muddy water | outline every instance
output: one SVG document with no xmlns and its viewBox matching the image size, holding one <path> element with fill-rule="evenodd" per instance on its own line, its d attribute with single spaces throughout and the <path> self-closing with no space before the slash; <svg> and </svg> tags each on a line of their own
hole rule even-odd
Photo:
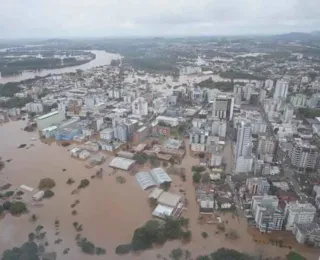
<svg viewBox="0 0 320 260">
<path fill-rule="evenodd" d="M 30 207 L 30 214 L 35 212 L 40 218 L 35 224 L 29 221 L 30 215 L 25 215 L 18 218 L 8 215 L 0 221 L 0 251 L 22 244 L 38 224 L 43 225 L 49 242 L 48 251 L 52 250 L 57 252 L 60 259 L 74 259 L 78 260 L 97 259 L 140 259 L 144 260 L 157 259 L 156 255 L 160 254 L 167 257 L 172 249 L 179 247 L 190 250 L 194 256 L 211 252 L 220 247 L 227 247 L 252 253 L 264 251 L 264 255 L 283 256 L 290 250 L 266 245 L 256 245 L 247 231 L 245 221 L 234 219 L 229 215 L 223 216 L 224 220 L 228 219 L 227 229 L 234 228 L 239 232 L 241 239 L 231 241 L 225 238 L 224 234 L 215 234 L 216 226 L 199 225 L 197 220 L 199 211 L 192 182 L 191 171 L 191 166 L 199 163 L 198 159 L 189 156 L 189 150 L 182 163 L 187 171 L 188 177 L 186 182 L 182 182 L 177 176 L 172 176 L 174 182 L 171 189 L 176 192 L 181 188 L 187 191 L 186 195 L 190 205 L 184 215 L 190 219 L 190 225 L 193 235 L 191 242 L 184 245 L 177 241 L 168 242 L 162 247 L 146 251 L 140 254 L 130 254 L 122 257 L 114 255 L 114 249 L 118 244 L 130 242 L 134 229 L 142 225 L 152 217 L 147 201 L 148 192 L 140 189 L 133 177 L 124 172 L 118 171 L 114 177 L 111 170 L 108 166 L 108 162 L 113 158 L 108 157 L 107 162 L 103 165 L 104 175 L 102 180 L 91 179 L 94 170 L 84 168 L 85 162 L 71 158 L 68 152 L 69 147 L 65 148 L 54 143 L 50 145 L 45 144 L 39 141 L 29 141 L 37 134 L 20 131 L 26 122 L 11 122 L 0 127 L 0 155 L 4 160 L 12 159 L 11 163 L 7 163 L 0 178 L 0 182 L 8 181 L 16 187 L 24 184 L 35 188 L 42 177 L 51 177 L 56 181 L 55 196 L 48 200 L 43 200 L 43 207 Z M 104 256 L 88 256 L 81 253 L 75 242 L 76 233 L 72 224 L 75 220 L 84 226 L 82 235 L 98 246 L 105 248 L 108 253 Z M 71 195 L 71 192 L 83 177 L 91 180 L 90 185 L 78 194 Z M 81 201 L 75 208 L 79 213 L 72 217 L 70 205 L 77 199 Z M 55 235 L 54 222 L 56 218 L 60 220 L 60 235 Z M 126 184 L 117 184 L 115 177 L 119 175 L 126 177 Z M 27 149 L 16 149 L 22 143 L 35 145 Z M 65 183 L 70 176 L 77 182 L 70 186 Z M 201 237 L 201 231 L 205 231 L 210 235 L 206 240 Z M 303 252 L 310 259 L 316 259 L 315 254 Z M 63 240 L 61 244 L 55 246 L 54 242 L 58 237 Z M 71 249 L 68 255 L 63 255 L 62 252 L 66 247 Z M 65 168 L 65 173 L 61 170 Z"/>
</svg>

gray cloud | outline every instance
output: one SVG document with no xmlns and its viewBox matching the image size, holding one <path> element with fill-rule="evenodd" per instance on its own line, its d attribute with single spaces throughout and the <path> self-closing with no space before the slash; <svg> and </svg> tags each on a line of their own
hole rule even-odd
<svg viewBox="0 0 320 260">
<path fill-rule="evenodd" d="M 142 36 L 169 35 L 203 35 L 249 34 L 254 33 L 262 34 L 279 33 L 293 31 L 311 31 L 320 29 L 320 5 L 319 0 L 201 0 L 194 1 L 188 0 L 116 0 L 54 0 L 12 0 L 8 1 L 2 0 L 0 11 L 0 38 L 78 36 L 123 36 L 138 35 Z"/>
</svg>

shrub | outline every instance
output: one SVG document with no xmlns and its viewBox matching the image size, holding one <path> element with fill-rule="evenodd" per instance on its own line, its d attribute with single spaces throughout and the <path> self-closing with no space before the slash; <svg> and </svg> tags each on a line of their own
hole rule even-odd
<svg viewBox="0 0 320 260">
<path fill-rule="evenodd" d="M 18 190 L 16 194 L 17 196 L 21 196 L 25 193 L 24 192 L 20 190 L 19 191 Z"/>
<path fill-rule="evenodd" d="M 124 184 L 126 181 L 126 179 L 122 176 L 117 176 L 116 179 L 117 183 Z"/>
<path fill-rule="evenodd" d="M 200 173 L 206 170 L 206 168 L 202 166 L 192 166 L 192 172 Z"/>
<path fill-rule="evenodd" d="M 131 244 L 121 244 L 123 245 L 118 245 L 115 250 L 116 254 L 126 254 L 130 252 L 132 248 Z"/>
<path fill-rule="evenodd" d="M 40 180 L 38 187 L 41 190 L 52 189 L 56 185 L 54 180 L 50 178 L 44 178 Z"/>
<path fill-rule="evenodd" d="M 37 218 L 36 214 L 32 214 L 31 218 L 30 216 L 30 221 L 34 222 L 37 221 L 38 217 Z"/>
<path fill-rule="evenodd" d="M 73 215 L 77 215 L 77 211 L 75 210 L 74 210 L 70 213 Z"/>
<path fill-rule="evenodd" d="M 88 241 L 83 241 L 81 242 L 80 243 L 80 247 L 82 251 L 83 252 L 87 254 L 94 254 L 95 252 L 95 248 L 94 244 Z"/>
<path fill-rule="evenodd" d="M 17 215 L 22 213 L 26 211 L 27 209 L 26 204 L 20 201 L 15 201 L 17 202 L 13 202 L 9 210 L 12 215 Z"/>
<path fill-rule="evenodd" d="M 88 186 L 90 183 L 88 179 L 82 179 L 80 182 L 79 187 L 78 185 L 78 189 L 84 188 Z"/>
<path fill-rule="evenodd" d="M 44 198 L 50 198 L 54 196 L 54 192 L 50 190 L 45 190 L 44 194 Z"/>
<path fill-rule="evenodd" d="M 4 193 L 4 197 L 8 197 L 7 198 L 12 196 L 13 194 L 14 196 L 14 191 L 8 191 Z"/>
<path fill-rule="evenodd" d="M 196 172 L 194 173 L 192 179 L 193 177 L 193 182 L 198 183 L 200 182 L 201 178 L 201 174 L 198 172 Z"/>
<path fill-rule="evenodd" d="M 177 260 L 181 259 L 181 258 L 183 255 L 183 250 L 180 248 L 176 248 L 178 249 L 173 249 L 170 254 L 170 256 L 173 260 Z"/>
<path fill-rule="evenodd" d="M 106 250 L 102 248 L 98 247 L 96 247 L 95 252 L 97 255 L 102 255 L 106 254 Z"/>
<path fill-rule="evenodd" d="M 208 233 L 206 232 L 202 232 L 201 235 L 203 238 L 207 238 L 208 237 Z"/>
<path fill-rule="evenodd" d="M 73 184 L 75 182 L 74 179 L 70 178 L 69 177 L 66 183 L 69 185 Z"/>
<path fill-rule="evenodd" d="M 182 236 L 183 240 L 188 241 L 191 239 L 192 234 L 190 230 L 182 232 Z"/>
</svg>

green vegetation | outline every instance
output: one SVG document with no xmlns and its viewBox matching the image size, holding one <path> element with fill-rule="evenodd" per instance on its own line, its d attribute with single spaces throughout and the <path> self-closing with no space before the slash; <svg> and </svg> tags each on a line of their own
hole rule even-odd
<svg viewBox="0 0 320 260">
<path fill-rule="evenodd" d="M 2 260 L 38 260 L 40 259 L 38 255 L 38 247 L 36 243 L 32 242 L 26 242 L 20 247 L 14 247 L 13 249 L 5 250 L 2 255 Z"/>
<path fill-rule="evenodd" d="M 171 259 L 174 260 L 180 260 L 183 256 L 183 250 L 180 248 L 176 248 L 178 249 L 173 249 L 170 254 Z"/>
<path fill-rule="evenodd" d="M 94 255 L 92 254 L 102 255 L 106 254 L 106 250 L 102 248 L 98 247 L 96 247 L 93 243 L 89 241 L 85 238 L 82 238 L 82 240 L 79 236 L 77 243 L 77 245 L 81 248 L 82 252 L 87 254 Z"/>
<path fill-rule="evenodd" d="M 54 180 L 50 178 L 44 178 L 40 180 L 38 187 L 40 190 L 44 190 L 51 189 L 56 185 Z"/>
<path fill-rule="evenodd" d="M 23 98 L 13 97 L 6 101 L 1 101 L 0 103 L 0 107 L 7 108 L 13 108 L 15 107 L 20 108 L 24 107 L 27 103 L 34 101 L 33 100 L 30 96 Z"/>
<path fill-rule="evenodd" d="M 208 233 L 207 232 L 203 232 L 202 231 L 201 236 L 206 239 L 208 237 Z"/>
<path fill-rule="evenodd" d="M 148 155 L 144 153 L 137 153 L 133 156 L 133 160 L 137 161 L 138 164 L 142 165 L 146 163 L 149 159 Z"/>
<path fill-rule="evenodd" d="M 304 118 L 312 118 L 319 117 L 320 115 L 320 109 L 304 108 L 299 108 L 298 111 L 301 117 Z"/>
<path fill-rule="evenodd" d="M 197 84 L 200 88 L 217 89 L 221 91 L 228 92 L 233 91 L 234 84 L 233 82 L 229 82 L 221 81 L 217 82 L 213 81 L 212 77 L 209 78 Z"/>
<path fill-rule="evenodd" d="M 194 172 L 192 178 L 193 178 L 193 182 L 195 183 L 199 183 L 201 179 L 201 174 L 198 172 Z"/>
<path fill-rule="evenodd" d="M 4 193 L 4 197 L 8 197 L 6 198 L 13 196 L 15 192 L 13 191 L 8 191 Z"/>
<path fill-rule="evenodd" d="M 308 259 L 304 257 L 296 252 L 292 251 L 290 253 L 286 255 L 286 260 L 306 260 Z"/>
<path fill-rule="evenodd" d="M 84 188 L 88 186 L 90 183 L 88 179 L 82 179 L 80 182 L 79 187 L 78 185 L 78 189 Z"/>
<path fill-rule="evenodd" d="M 50 198 L 54 196 L 54 192 L 50 190 L 45 190 L 44 194 L 44 198 Z"/>
<path fill-rule="evenodd" d="M 200 173 L 206 170 L 206 168 L 202 166 L 192 166 L 192 172 L 196 172 Z"/>
<path fill-rule="evenodd" d="M 122 184 L 123 184 L 127 181 L 126 180 L 123 176 L 117 176 L 116 179 L 117 183 Z"/>
<path fill-rule="evenodd" d="M 3 203 L 3 206 L 4 210 L 10 210 L 10 208 L 12 204 L 10 201 L 7 201 Z"/>
<path fill-rule="evenodd" d="M 221 74 L 219 75 L 224 78 L 236 79 L 240 79 L 257 80 L 264 80 L 264 78 L 256 76 L 255 75 L 242 72 L 235 71 L 231 70 L 228 71 L 219 73 Z"/>
<path fill-rule="evenodd" d="M 153 243 L 159 244 L 163 244 L 169 239 L 183 239 L 191 237 L 191 231 L 186 230 L 188 225 L 188 220 L 184 218 L 178 219 L 166 218 L 163 224 L 157 220 L 151 220 L 147 222 L 144 226 L 139 228 L 135 230 L 132 240 L 131 246 L 134 251 L 138 250 L 142 250 L 152 248 Z"/>
<path fill-rule="evenodd" d="M 228 260 L 251 260 L 255 259 L 255 258 L 243 253 L 241 253 L 237 251 L 232 249 L 220 248 L 218 250 L 214 252 L 209 255 L 205 255 L 199 256 L 195 259 L 200 260 Z"/>
<path fill-rule="evenodd" d="M 4 84 L 0 84 L 0 96 L 9 97 L 13 97 L 15 93 L 17 93 L 21 91 L 21 88 L 19 86 L 20 83 L 12 82 L 11 82 Z"/>
<path fill-rule="evenodd" d="M 65 182 L 69 185 L 73 184 L 75 181 L 73 178 L 68 178 L 67 182 Z"/>
<path fill-rule="evenodd" d="M 27 211 L 27 209 L 26 204 L 20 201 L 16 201 L 12 203 L 9 210 L 12 215 L 18 215 L 23 213 Z"/>
<path fill-rule="evenodd" d="M 132 248 L 131 244 L 121 244 L 123 245 L 118 245 L 115 250 L 116 254 L 120 255 L 122 254 L 126 254 L 130 252 Z"/>
<path fill-rule="evenodd" d="M 2 205 L 0 205 L 0 216 L 4 211 L 4 209 Z"/>
<path fill-rule="evenodd" d="M 131 66 L 137 70 L 143 70 L 147 72 L 158 73 L 167 73 L 178 74 L 178 70 L 175 66 L 177 60 L 176 58 L 171 56 L 166 56 L 168 57 L 162 56 L 163 57 L 157 56 L 159 57 L 127 57 L 124 59 L 124 63 L 130 64 Z"/>
</svg>

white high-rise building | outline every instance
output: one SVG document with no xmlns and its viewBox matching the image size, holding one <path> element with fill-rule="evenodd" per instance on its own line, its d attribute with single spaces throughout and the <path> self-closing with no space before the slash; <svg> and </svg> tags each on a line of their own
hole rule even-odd
<svg viewBox="0 0 320 260">
<path fill-rule="evenodd" d="M 291 202 L 286 205 L 285 210 L 285 215 L 287 219 L 286 224 L 286 230 L 291 230 L 294 228 L 294 224 L 307 224 L 312 223 L 316 213 L 316 209 L 312 204 L 308 203 L 300 203 L 297 201 L 293 202 Z"/>
<path fill-rule="evenodd" d="M 278 80 L 276 84 L 275 90 L 274 92 L 273 99 L 276 100 L 280 98 L 282 99 L 286 99 L 288 91 L 288 82 L 283 80 Z"/>
<path fill-rule="evenodd" d="M 32 103 L 27 103 L 25 106 L 27 112 L 39 113 L 43 113 L 43 104 L 39 102 L 30 102 Z"/>
<path fill-rule="evenodd" d="M 250 156 L 252 152 L 252 133 L 251 124 L 249 123 L 242 122 L 238 125 L 237 134 L 236 153 L 236 158 L 240 156 Z"/>
<path fill-rule="evenodd" d="M 132 111 L 133 115 L 144 116 L 146 116 L 148 113 L 148 102 L 142 97 L 140 97 L 133 101 L 132 106 Z"/>
<path fill-rule="evenodd" d="M 261 89 L 259 98 L 259 102 L 263 104 L 266 98 L 266 90 L 265 89 Z"/>
<path fill-rule="evenodd" d="M 285 107 L 283 115 L 283 119 L 282 117 L 284 123 L 290 123 L 293 117 L 294 113 L 294 109 L 292 105 L 291 104 L 287 104 Z"/>
<path fill-rule="evenodd" d="M 272 90 L 274 85 L 274 81 L 270 79 L 269 79 L 265 81 L 265 89 L 270 90 Z"/>
</svg>

